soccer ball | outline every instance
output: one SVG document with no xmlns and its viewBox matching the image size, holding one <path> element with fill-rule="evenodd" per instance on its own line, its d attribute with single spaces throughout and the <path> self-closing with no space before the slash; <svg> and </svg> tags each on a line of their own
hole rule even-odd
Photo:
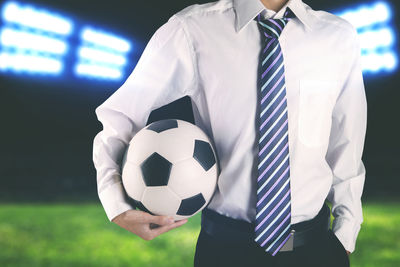
<svg viewBox="0 0 400 267">
<path fill-rule="evenodd" d="M 154 215 L 169 215 L 179 220 L 191 217 L 206 207 L 213 195 L 216 188 L 219 170 L 215 151 L 208 137 L 199 127 L 186 121 L 174 119 L 167 119 L 151 123 L 136 133 L 130 142 L 122 161 L 122 181 L 128 200 L 140 209 Z"/>
</svg>

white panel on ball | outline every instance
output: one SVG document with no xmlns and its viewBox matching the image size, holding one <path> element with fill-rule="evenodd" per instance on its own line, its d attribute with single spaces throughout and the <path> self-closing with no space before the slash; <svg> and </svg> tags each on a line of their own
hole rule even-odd
<svg viewBox="0 0 400 267">
<path fill-rule="evenodd" d="M 210 141 L 207 135 L 197 126 L 190 123 L 186 121 L 181 120 L 177 120 L 178 122 L 178 127 L 182 130 L 180 131 L 185 132 L 185 136 L 186 135 L 192 139 L 195 140 L 195 139 L 210 142 Z"/>
<path fill-rule="evenodd" d="M 195 195 L 199 193 L 202 193 L 207 203 L 209 201 L 214 191 L 216 186 L 217 176 L 217 166 L 216 164 L 212 167 L 206 172 L 200 164 L 192 157 L 192 158 L 185 160 L 173 165 L 169 181 L 168 186 L 173 191 L 182 199 L 190 197 Z"/>
<path fill-rule="evenodd" d="M 167 186 L 152 186 L 150 187 L 146 187 L 145 191 L 141 201 L 145 207 L 153 213 L 159 215 L 169 215 L 176 214 L 179 208 L 181 200 L 176 193 L 172 192 Z"/>
<path fill-rule="evenodd" d="M 127 194 L 132 198 L 138 201 L 142 199 L 143 193 L 146 187 L 146 186 L 142 177 L 142 173 L 141 172 L 140 167 L 135 164 L 127 161 L 123 167 L 122 174 L 122 182 Z"/>
<path fill-rule="evenodd" d="M 169 129 L 160 133 L 158 137 L 159 147 L 157 153 L 169 160 L 172 164 L 192 157 L 194 148 L 194 141 L 192 137 L 188 136 L 188 131 L 184 131 L 180 128 L 172 128 L 174 129 Z"/>
<path fill-rule="evenodd" d="M 158 133 L 153 131 L 143 130 L 137 132 L 134 137 L 131 141 L 128 150 L 128 154 L 127 161 L 139 165 L 147 158 L 156 151 L 158 151 L 159 144 L 158 141 Z"/>
</svg>

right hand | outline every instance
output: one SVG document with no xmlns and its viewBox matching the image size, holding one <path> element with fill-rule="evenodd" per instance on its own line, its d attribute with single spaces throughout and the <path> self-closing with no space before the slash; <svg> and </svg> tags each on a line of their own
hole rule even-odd
<svg viewBox="0 0 400 267">
<path fill-rule="evenodd" d="M 137 210 L 128 210 L 115 217 L 112 221 L 121 227 L 137 235 L 145 240 L 151 240 L 163 233 L 167 232 L 184 224 L 189 220 L 187 219 L 179 220 L 175 222 L 174 221 L 173 217 L 161 215 L 159 216 L 155 216 L 143 211 Z M 153 227 L 158 226 L 157 229 Z"/>
</svg>

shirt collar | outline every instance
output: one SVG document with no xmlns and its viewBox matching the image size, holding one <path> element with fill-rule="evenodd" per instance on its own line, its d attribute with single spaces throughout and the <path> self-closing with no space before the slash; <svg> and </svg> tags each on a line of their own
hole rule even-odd
<svg viewBox="0 0 400 267">
<path fill-rule="evenodd" d="M 266 9 L 260 0 L 233 0 L 233 6 L 236 14 L 235 21 L 235 26 L 237 33 L 252 20 L 261 12 Z M 305 4 L 300 0 L 290 0 L 274 15 L 278 18 L 282 17 L 286 7 L 290 7 L 290 8 L 299 20 L 305 25 L 308 30 L 312 30 L 312 21 L 309 14 L 307 12 Z"/>
</svg>

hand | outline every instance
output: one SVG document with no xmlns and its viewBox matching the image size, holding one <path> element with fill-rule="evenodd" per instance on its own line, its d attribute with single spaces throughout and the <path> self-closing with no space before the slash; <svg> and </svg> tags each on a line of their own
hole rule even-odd
<svg viewBox="0 0 400 267">
<path fill-rule="evenodd" d="M 346 250 L 348 256 L 352 253 Z"/>
<path fill-rule="evenodd" d="M 136 210 L 128 210 L 112 219 L 112 221 L 121 227 L 137 235 L 145 240 L 151 240 L 163 233 L 167 232 L 184 224 L 189 220 L 187 219 L 179 220 L 175 222 L 172 217 L 168 216 L 155 216 L 143 211 Z"/>
</svg>

